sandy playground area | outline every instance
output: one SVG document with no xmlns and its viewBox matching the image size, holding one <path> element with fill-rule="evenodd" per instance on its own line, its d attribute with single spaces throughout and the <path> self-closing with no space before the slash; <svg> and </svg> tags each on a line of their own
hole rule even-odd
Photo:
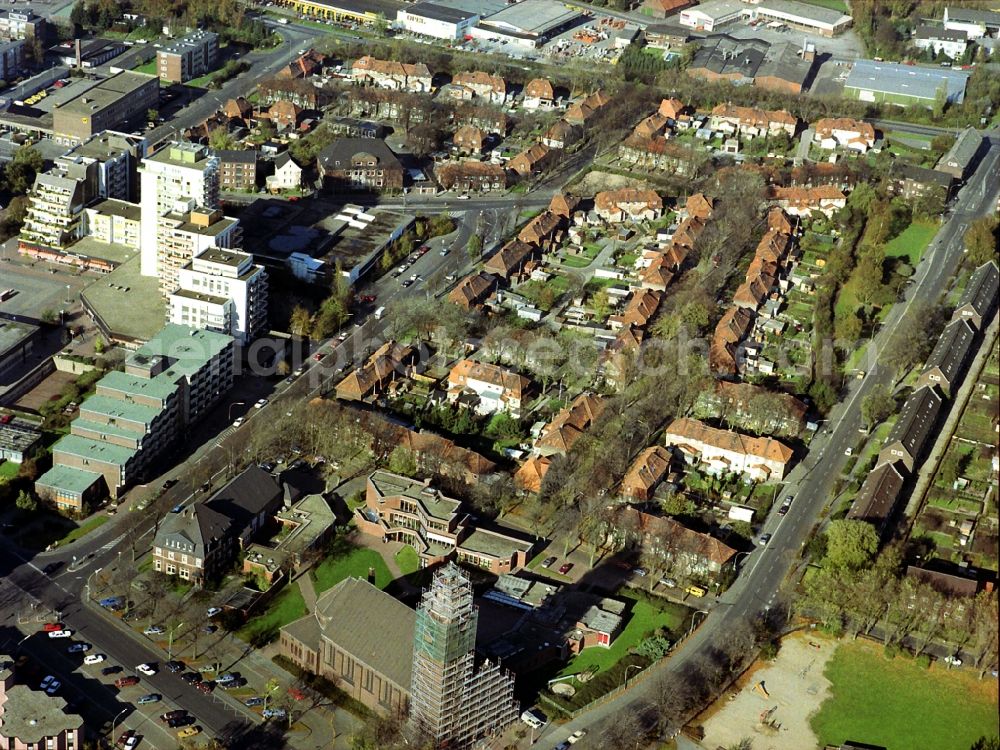
<svg viewBox="0 0 1000 750">
<path fill-rule="evenodd" d="M 705 748 L 727 747 L 746 737 L 752 738 L 754 750 L 801 750 L 817 747 L 817 741 L 809 726 L 809 718 L 829 696 L 830 683 L 824 676 L 825 667 L 837 647 L 837 642 L 827 639 L 816 633 L 796 633 L 783 640 L 777 659 L 772 663 L 758 661 L 700 718 L 706 734 L 702 743 Z M 762 713 L 769 723 L 761 723 Z"/>
</svg>

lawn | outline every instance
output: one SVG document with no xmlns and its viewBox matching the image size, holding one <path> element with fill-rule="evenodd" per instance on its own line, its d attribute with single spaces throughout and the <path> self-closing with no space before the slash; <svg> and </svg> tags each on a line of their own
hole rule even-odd
<svg viewBox="0 0 1000 750">
<path fill-rule="evenodd" d="M 151 75 L 158 75 L 157 58 L 154 57 L 153 59 L 133 69 L 136 72 Z"/>
<path fill-rule="evenodd" d="M 322 592 L 349 577 L 355 577 L 367 580 L 370 568 L 375 568 L 375 585 L 382 590 L 392 581 L 392 576 L 382 557 L 373 550 L 362 548 L 356 548 L 345 554 L 331 556 L 325 560 L 311 572 L 317 592 Z"/>
<path fill-rule="evenodd" d="M 415 549 L 411 546 L 407 545 L 395 554 L 395 561 L 401 572 L 405 575 L 409 575 L 416 572 L 420 567 L 419 557 Z"/>
<path fill-rule="evenodd" d="M 661 627 L 672 629 L 678 628 L 684 620 L 687 611 L 686 607 L 664 603 L 661 609 L 643 600 L 634 600 L 634 605 L 628 622 L 623 630 L 608 649 L 598 647 L 588 648 L 572 659 L 559 674 L 564 675 L 580 673 L 592 668 L 600 672 L 608 670 L 649 634 Z M 627 596 L 626 591 L 620 594 Z"/>
<path fill-rule="evenodd" d="M 592 261 L 591 259 L 584 257 L 567 255 L 560 259 L 561 264 L 567 267 L 574 268 L 584 268 L 590 265 Z"/>
<path fill-rule="evenodd" d="M 236 633 L 244 641 L 253 642 L 267 642 L 276 637 L 281 627 L 307 614 L 307 609 L 297 582 L 288 585 L 271 601 L 270 605 L 262 615 L 254 617 Z"/>
<path fill-rule="evenodd" d="M 20 468 L 20 464 L 9 461 L 3 461 L 0 465 L 0 479 L 11 479 L 16 477 Z"/>
<path fill-rule="evenodd" d="M 888 662 L 882 655 L 880 647 L 866 642 L 843 642 L 827 666 L 825 674 L 832 684 L 831 696 L 811 719 L 811 726 L 817 737 L 819 746 L 840 744 L 850 739 L 863 738 L 866 743 L 885 746 L 889 750 L 908 750 L 912 748 L 967 748 L 981 736 L 995 736 L 998 730 L 996 681 L 977 681 L 968 670 L 949 671 L 935 664 L 930 670 L 918 667 L 913 660 L 900 657 Z"/>
<path fill-rule="evenodd" d="M 63 538 L 53 543 L 53 546 L 56 547 L 68 544 L 84 536 L 100 527 L 111 519 L 106 515 L 102 515 L 91 518 L 71 531 Z"/>
<path fill-rule="evenodd" d="M 885 246 L 886 257 L 893 258 L 906 258 L 911 267 L 917 265 L 927 246 L 933 238 L 938 230 L 937 222 L 917 221 L 914 222 Z"/>
</svg>

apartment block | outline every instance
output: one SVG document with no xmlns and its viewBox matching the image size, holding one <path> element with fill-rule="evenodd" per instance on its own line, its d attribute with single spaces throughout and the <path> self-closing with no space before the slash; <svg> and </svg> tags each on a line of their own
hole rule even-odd
<svg viewBox="0 0 1000 750">
<path fill-rule="evenodd" d="M 176 441 L 186 426 L 198 421 L 232 386 L 234 371 L 234 343 L 232 337 L 186 326 L 168 324 L 150 341 L 127 358 L 124 371 L 109 372 L 96 385 L 96 393 L 81 404 L 79 414 L 70 427 L 70 432 L 53 446 L 53 468 L 37 480 L 35 487 L 39 495 L 51 499 L 62 510 L 81 512 L 85 503 L 107 494 L 116 497 L 142 477 L 150 462 Z"/>
<path fill-rule="evenodd" d="M 29 8 L 0 11 L 0 38 L 12 40 L 22 39 L 31 40 L 36 38 L 45 39 L 47 27 L 46 20 Z"/>
<path fill-rule="evenodd" d="M 171 82 L 182 83 L 204 75 L 214 70 L 217 64 L 219 47 L 218 37 L 216 33 L 204 30 L 199 30 L 162 48 L 157 51 L 157 71 L 160 79 Z"/>
<path fill-rule="evenodd" d="M 212 247 L 201 252 L 178 271 L 178 286 L 169 296 L 169 322 L 228 334 L 242 344 L 250 341 L 266 329 L 268 306 L 268 275 L 262 266 L 253 264 L 253 256 L 243 252 Z"/>
<path fill-rule="evenodd" d="M 68 705 L 64 697 L 29 687 L 27 681 L 36 679 L 35 675 L 25 675 L 15 680 L 15 662 L 9 655 L 0 655 L 0 746 L 6 750 L 79 750 L 83 747 L 84 723 L 81 716 L 67 711 Z"/>
<path fill-rule="evenodd" d="M 180 287 L 179 275 L 181 268 L 192 262 L 196 256 L 211 248 L 234 249 L 240 246 L 242 238 L 238 220 L 222 216 L 221 210 L 196 208 L 183 212 L 171 212 L 157 218 L 156 248 L 157 252 L 157 266 L 160 292 L 166 300 L 172 292 Z"/>
<path fill-rule="evenodd" d="M 23 70 L 27 52 L 27 43 L 23 40 L 0 41 L 0 79 L 11 81 L 19 77 Z"/>
<path fill-rule="evenodd" d="M 215 209 L 219 204 L 220 181 L 218 157 L 212 156 L 206 146 L 183 142 L 170 144 L 143 160 L 139 167 L 142 199 L 142 234 L 141 273 L 145 276 L 158 276 L 158 263 L 160 255 L 158 248 L 159 218 L 173 211 L 190 210 L 191 202 L 205 209 Z M 166 292 L 172 291 L 173 285 Z"/>
<path fill-rule="evenodd" d="M 72 145 L 80 143 L 105 130 L 126 129 L 132 124 L 145 120 L 148 110 L 159 108 L 159 82 L 156 77 L 131 71 L 121 71 L 53 110 L 53 131 L 56 142 Z"/>
<path fill-rule="evenodd" d="M 140 249 L 141 232 L 141 210 L 139 204 L 113 199 L 108 199 L 90 205 L 85 210 L 85 234 L 98 241 L 107 244 L 118 244 L 137 251 Z"/>
<path fill-rule="evenodd" d="M 37 245 L 62 251 L 84 235 L 83 210 L 90 196 L 86 180 L 65 170 L 55 168 L 49 172 L 37 174 L 30 194 L 24 224 L 20 233 L 20 247 Z"/>
<path fill-rule="evenodd" d="M 220 150 L 215 152 L 220 164 L 220 186 L 222 190 L 235 191 L 255 191 L 257 187 L 257 152 L 253 150 Z"/>
</svg>

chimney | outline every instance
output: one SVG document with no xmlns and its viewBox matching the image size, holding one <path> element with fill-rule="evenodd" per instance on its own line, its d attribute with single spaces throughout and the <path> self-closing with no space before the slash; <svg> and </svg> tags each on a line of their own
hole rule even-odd
<svg viewBox="0 0 1000 750">
<path fill-rule="evenodd" d="M 80 38 L 76 38 L 74 41 L 75 59 L 75 63 L 76 67 L 82 69 L 82 43 Z"/>
</svg>

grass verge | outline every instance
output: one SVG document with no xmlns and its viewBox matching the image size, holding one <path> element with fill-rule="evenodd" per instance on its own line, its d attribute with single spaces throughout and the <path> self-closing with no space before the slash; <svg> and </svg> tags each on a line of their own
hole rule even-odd
<svg viewBox="0 0 1000 750">
<path fill-rule="evenodd" d="M 77 540 L 100 527 L 109 521 L 109 517 L 105 515 L 101 515 L 90 519 L 78 526 L 61 539 L 53 543 L 53 547 L 59 547 Z"/>
</svg>

